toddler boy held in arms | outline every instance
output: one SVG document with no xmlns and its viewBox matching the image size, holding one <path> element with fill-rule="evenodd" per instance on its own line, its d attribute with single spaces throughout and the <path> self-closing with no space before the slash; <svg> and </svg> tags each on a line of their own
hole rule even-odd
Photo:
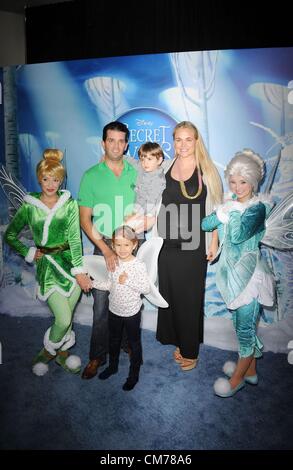
<svg viewBox="0 0 293 470">
<path fill-rule="evenodd" d="M 138 161 L 132 158 L 126 158 L 126 160 L 136 168 L 138 172 L 135 189 L 136 195 L 136 201 L 134 207 L 134 214 L 153 216 L 156 214 L 156 209 L 161 198 L 162 193 L 166 185 L 164 171 L 161 165 L 164 159 L 163 151 L 158 143 L 152 142 L 147 142 L 140 146 L 138 153 L 139 157 Z"/>
</svg>

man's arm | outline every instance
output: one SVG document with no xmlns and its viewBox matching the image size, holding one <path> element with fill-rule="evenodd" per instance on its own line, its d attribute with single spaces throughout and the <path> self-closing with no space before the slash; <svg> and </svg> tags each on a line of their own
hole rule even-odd
<svg viewBox="0 0 293 470">
<path fill-rule="evenodd" d="M 102 236 L 95 228 L 92 222 L 92 208 L 84 206 L 79 206 L 80 216 L 80 223 L 83 230 L 88 237 L 101 251 L 105 259 L 106 264 L 108 271 L 115 271 L 116 265 L 118 265 L 117 255 L 111 250 L 103 240 Z"/>
</svg>

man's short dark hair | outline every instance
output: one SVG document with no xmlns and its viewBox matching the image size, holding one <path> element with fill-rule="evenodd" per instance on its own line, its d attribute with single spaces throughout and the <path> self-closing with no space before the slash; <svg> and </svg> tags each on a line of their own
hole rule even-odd
<svg viewBox="0 0 293 470">
<path fill-rule="evenodd" d="M 103 136 L 102 138 L 105 143 L 107 136 L 107 134 L 108 130 L 112 130 L 122 132 L 125 134 L 125 141 L 128 142 L 130 133 L 128 128 L 125 124 L 118 121 L 113 121 L 115 122 L 111 122 L 104 126 L 103 131 Z"/>
</svg>

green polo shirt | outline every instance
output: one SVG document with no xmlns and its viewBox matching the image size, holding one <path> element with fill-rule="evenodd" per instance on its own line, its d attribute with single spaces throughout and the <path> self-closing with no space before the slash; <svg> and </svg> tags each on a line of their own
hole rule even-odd
<svg viewBox="0 0 293 470">
<path fill-rule="evenodd" d="M 129 164 L 124 159 L 124 167 L 120 176 L 118 178 L 109 168 L 105 162 L 97 164 L 85 172 L 81 180 L 78 197 L 78 205 L 92 208 L 93 212 L 93 222 L 97 231 L 107 237 L 111 237 L 114 230 L 122 224 L 125 216 L 131 214 L 135 197 L 135 187 L 137 172 L 133 166 Z"/>
</svg>

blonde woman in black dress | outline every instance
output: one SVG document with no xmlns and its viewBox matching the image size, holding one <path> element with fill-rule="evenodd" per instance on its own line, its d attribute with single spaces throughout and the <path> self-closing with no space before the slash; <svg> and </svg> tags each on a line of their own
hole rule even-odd
<svg viewBox="0 0 293 470">
<path fill-rule="evenodd" d="M 170 306 L 166 309 L 158 308 L 158 320 L 156 338 L 163 344 L 173 344 L 176 348 L 172 355 L 183 371 L 192 370 L 197 364 L 200 343 L 203 343 L 203 315 L 205 282 L 207 261 L 214 259 L 218 246 L 218 239 L 216 231 L 208 238 L 201 229 L 201 220 L 212 211 L 215 204 L 222 203 L 222 185 L 220 176 L 205 147 L 202 139 L 196 127 L 190 121 L 183 121 L 176 126 L 173 133 L 175 158 L 165 164 L 166 187 L 162 195 L 162 201 L 158 213 L 157 233 L 165 239 L 159 258 L 159 290 Z"/>
</svg>

